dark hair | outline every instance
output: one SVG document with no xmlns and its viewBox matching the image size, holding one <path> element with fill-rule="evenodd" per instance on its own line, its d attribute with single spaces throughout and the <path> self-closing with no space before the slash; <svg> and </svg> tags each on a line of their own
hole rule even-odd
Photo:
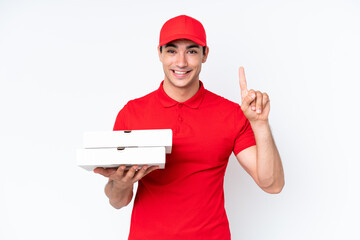
<svg viewBox="0 0 360 240">
<path fill-rule="evenodd" d="M 205 55 L 206 50 L 206 46 L 201 47 L 203 48 L 203 54 Z M 160 53 L 162 53 L 162 47 L 164 46 L 160 46 Z"/>
</svg>

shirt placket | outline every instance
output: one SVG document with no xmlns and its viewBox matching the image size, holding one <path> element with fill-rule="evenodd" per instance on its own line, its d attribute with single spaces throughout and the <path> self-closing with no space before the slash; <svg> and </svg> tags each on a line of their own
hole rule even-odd
<svg viewBox="0 0 360 240">
<path fill-rule="evenodd" d="M 177 119 L 176 130 L 176 134 L 179 134 L 182 128 L 181 128 L 183 120 L 183 104 L 181 103 L 180 102 L 177 106 Z"/>
</svg>

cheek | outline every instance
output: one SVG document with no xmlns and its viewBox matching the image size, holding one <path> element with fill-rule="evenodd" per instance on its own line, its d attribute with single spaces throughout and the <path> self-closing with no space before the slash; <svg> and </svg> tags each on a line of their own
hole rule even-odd
<svg viewBox="0 0 360 240">
<path fill-rule="evenodd" d="M 192 64 L 191 65 L 195 67 L 195 66 L 197 67 L 201 66 L 203 60 L 202 56 L 194 56 L 189 58 L 188 57 L 188 62 Z"/>
<path fill-rule="evenodd" d="M 194 68 L 201 69 L 202 62 L 201 59 L 193 59 L 193 62 L 192 60 L 191 64 L 193 67 Z"/>
<path fill-rule="evenodd" d="M 170 66 L 172 63 L 172 59 L 168 57 L 167 58 L 163 58 L 162 62 L 163 64 L 163 66 Z"/>
</svg>

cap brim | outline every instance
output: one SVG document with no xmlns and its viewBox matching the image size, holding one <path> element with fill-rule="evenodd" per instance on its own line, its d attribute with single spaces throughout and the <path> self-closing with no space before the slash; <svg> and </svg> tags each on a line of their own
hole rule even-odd
<svg viewBox="0 0 360 240">
<path fill-rule="evenodd" d="M 185 39 L 190 40 L 200 45 L 201 46 L 206 46 L 206 44 L 198 38 L 192 35 L 184 34 L 175 34 L 177 35 L 172 35 L 172 36 L 165 39 L 161 39 L 163 40 L 159 42 L 159 46 L 161 46 L 173 41 L 180 39 Z"/>
</svg>

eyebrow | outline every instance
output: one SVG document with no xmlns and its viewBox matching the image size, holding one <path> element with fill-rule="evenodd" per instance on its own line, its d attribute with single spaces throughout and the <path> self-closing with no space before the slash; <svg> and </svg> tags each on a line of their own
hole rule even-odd
<svg viewBox="0 0 360 240">
<path fill-rule="evenodd" d="M 200 48 L 199 45 L 195 44 L 193 45 L 187 46 L 186 49 L 195 48 Z"/>
<path fill-rule="evenodd" d="M 187 49 L 196 48 L 200 48 L 199 45 L 195 44 L 191 45 L 190 45 L 185 48 Z M 178 48 L 178 46 L 174 44 L 170 43 L 169 44 L 165 44 L 165 48 L 170 47 Z"/>
</svg>

